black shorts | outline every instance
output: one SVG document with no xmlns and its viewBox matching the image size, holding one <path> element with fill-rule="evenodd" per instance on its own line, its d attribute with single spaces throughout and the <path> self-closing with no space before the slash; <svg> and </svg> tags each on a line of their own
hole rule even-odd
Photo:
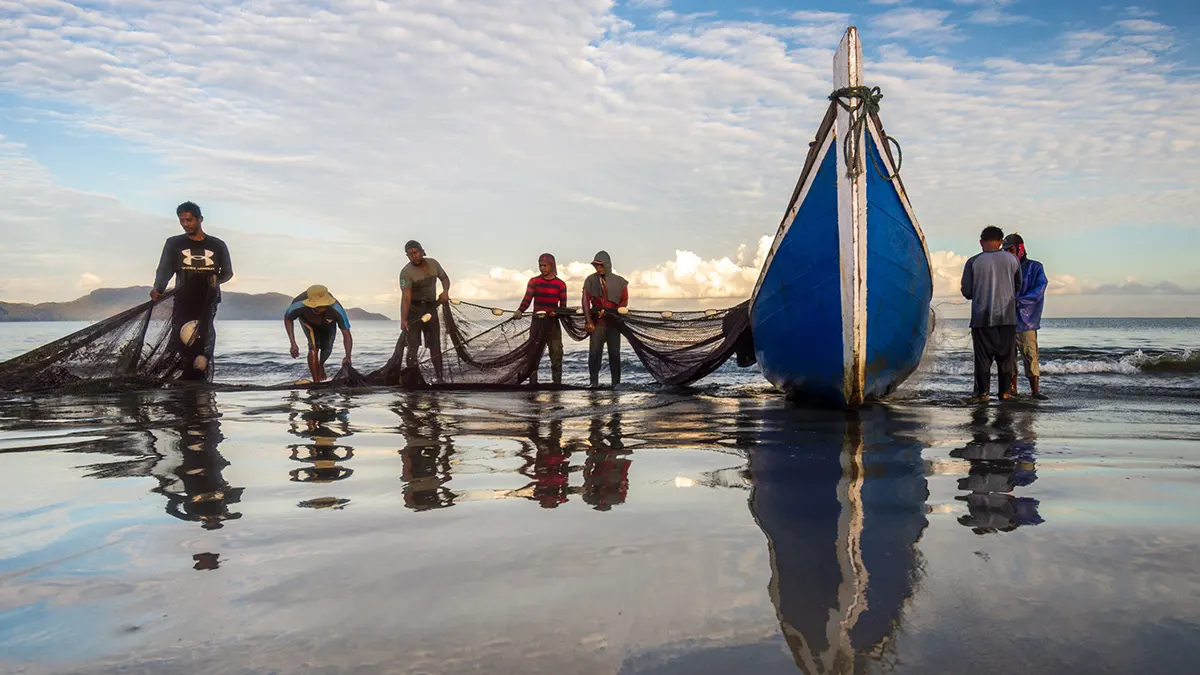
<svg viewBox="0 0 1200 675">
<path fill-rule="evenodd" d="M 408 321 L 407 346 L 410 350 L 415 350 L 424 344 L 427 348 L 431 345 L 440 345 L 440 326 L 437 305 L 420 307 L 413 305 L 410 309 Z M 422 322 L 421 317 L 426 313 L 431 314 L 431 319 L 427 322 Z"/>
<path fill-rule="evenodd" d="M 332 322 L 317 327 L 301 320 L 300 325 L 307 339 L 309 352 L 318 351 L 320 363 L 325 363 L 331 355 L 336 337 L 337 329 L 337 324 Z"/>
</svg>

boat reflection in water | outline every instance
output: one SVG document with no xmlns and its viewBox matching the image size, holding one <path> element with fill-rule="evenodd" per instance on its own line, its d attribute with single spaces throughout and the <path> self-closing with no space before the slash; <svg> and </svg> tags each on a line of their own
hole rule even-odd
<svg viewBox="0 0 1200 675">
<path fill-rule="evenodd" d="M 753 485 L 749 502 L 752 513 L 768 539 L 771 566 L 770 594 L 785 639 L 797 666 L 808 675 L 863 672 L 872 661 L 888 660 L 906 605 L 921 583 L 922 560 L 916 546 L 927 524 L 925 504 L 928 494 L 919 441 L 904 439 L 904 427 L 891 420 L 888 409 L 846 411 L 844 419 L 820 418 L 815 423 L 800 425 L 780 421 L 775 428 L 764 428 L 756 448 L 749 452 L 749 469 Z"/>
<path fill-rule="evenodd" d="M 1012 531 L 1022 526 L 1038 525 L 1045 521 L 1039 513 L 1040 502 L 1034 498 L 1012 495 L 1015 488 L 1028 486 L 1036 480 L 1036 435 L 1033 430 L 1034 411 L 1014 411 L 1007 407 L 999 407 L 992 422 L 988 424 L 988 410 L 982 407 L 973 414 L 971 424 L 972 440 L 964 446 L 951 451 L 950 456 L 971 463 L 968 475 L 958 481 L 958 488 L 968 492 L 955 498 L 966 503 L 970 513 L 958 517 L 958 522 L 981 535 Z"/>
</svg>

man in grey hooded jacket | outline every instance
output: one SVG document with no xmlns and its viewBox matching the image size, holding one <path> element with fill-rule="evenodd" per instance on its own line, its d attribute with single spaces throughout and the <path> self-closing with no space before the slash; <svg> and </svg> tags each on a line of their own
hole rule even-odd
<svg viewBox="0 0 1200 675">
<path fill-rule="evenodd" d="M 628 283 L 626 279 L 613 273 L 610 255 L 602 250 L 595 255 L 592 263 L 596 272 L 588 276 L 583 285 L 582 305 L 586 319 L 585 328 L 589 334 L 589 364 L 590 385 L 597 388 L 602 355 L 606 344 L 612 382 L 614 386 L 620 383 L 620 329 L 617 309 L 628 306 Z"/>
</svg>

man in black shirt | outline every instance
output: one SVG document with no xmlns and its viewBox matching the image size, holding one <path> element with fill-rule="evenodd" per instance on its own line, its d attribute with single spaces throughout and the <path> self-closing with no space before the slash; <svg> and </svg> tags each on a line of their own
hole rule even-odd
<svg viewBox="0 0 1200 675">
<path fill-rule="evenodd" d="M 175 293 L 172 310 L 172 345 L 182 356 L 182 379 L 212 379 L 212 360 L 216 337 L 214 324 L 217 306 L 221 299 L 219 285 L 232 279 L 233 270 L 228 249 L 223 241 L 204 232 L 202 227 L 203 217 L 199 206 L 189 201 L 177 206 L 177 216 L 184 233 L 167 239 L 163 248 L 150 297 L 155 301 L 164 293 L 171 278 L 175 277 Z"/>
</svg>

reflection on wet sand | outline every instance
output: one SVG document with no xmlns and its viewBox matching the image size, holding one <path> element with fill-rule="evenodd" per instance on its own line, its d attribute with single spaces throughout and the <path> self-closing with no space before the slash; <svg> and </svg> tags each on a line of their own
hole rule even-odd
<svg viewBox="0 0 1200 675">
<path fill-rule="evenodd" d="M 1157 483 L 1116 463 L 1143 445 L 1132 437 L 1079 456 L 1076 471 L 1059 459 L 1085 441 L 1055 435 L 1053 411 L 1004 406 L 931 410 L 914 405 L 871 408 L 854 415 L 798 409 L 773 399 L 607 393 L 299 395 L 181 390 L 92 399 L 0 401 L 0 462 L 22 485 L 1 491 L 0 671 L 46 675 L 125 672 L 655 673 L 659 674 L 931 672 L 1052 671 L 1185 672 L 1197 659 L 1188 639 L 1197 620 L 1194 440 L 1136 460 L 1161 472 Z M 1033 494 L 1039 467 L 1063 503 L 1051 527 L 1024 528 L 1041 520 Z M 1017 536 L 974 536 L 1019 528 Z M 1031 638 L 1060 647 L 1030 649 Z"/>
<path fill-rule="evenodd" d="M 312 442 L 289 446 L 291 460 L 306 463 L 303 467 L 290 471 L 290 479 L 296 482 L 319 483 L 330 483 L 348 478 L 354 470 L 341 464 L 353 458 L 353 448 L 339 441 L 351 435 L 345 413 L 321 404 L 312 404 L 312 410 L 291 414 L 291 433 Z M 331 428 L 330 423 L 341 424 L 340 428 Z"/>
<path fill-rule="evenodd" d="M 957 521 L 980 535 L 1011 531 L 1023 526 L 1039 525 L 1045 521 L 1039 513 L 1040 502 L 1036 499 L 1011 494 L 1015 488 L 1028 486 L 1036 480 L 1036 434 L 1033 429 L 1035 412 L 1031 410 L 1016 411 L 1002 405 L 995 410 L 994 417 L 989 423 L 989 408 L 975 410 L 971 419 L 972 440 L 962 447 L 952 450 L 949 456 L 970 462 L 969 474 L 958 481 L 958 488 L 968 492 L 955 498 L 966 502 L 969 512 L 959 517 Z"/>
<path fill-rule="evenodd" d="M 355 470 L 343 464 L 354 457 L 354 449 L 344 441 L 353 434 L 349 427 L 349 409 L 344 407 L 340 408 L 321 401 L 301 401 L 297 396 L 295 403 L 307 407 L 302 411 L 289 413 L 289 433 L 309 442 L 289 445 L 291 461 L 303 463 L 301 467 L 289 471 L 290 481 L 312 484 L 329 484 L 349 478 Z M 340 509 L 351 503 L 349 499 L 332 496 L 324 496 L 299 501 L 297 506 L 301 508 L 322 509 L 328 508 Z"/>
<path fill-rule="evenodd" d="M 627 500 L 629 492 L 629 473 L 632 462 L 631 451 L 626 450 L 622 435 L 622 413 L 615 413 L 606 417 L 592 417 L 589 426 L 587 456 L 583 470 L 582 500 L 598 511 L 607 511 Z"/>
<path fill-rule="evenodd" d="M 921 454 L 923 443 L 905 438 L 903 427 L 888 421 L 887 409 L 846 413 L 846 419 L 799 429 L 781 425 L 763 430 L 757 447 L 749 453 L 749 470 L 753 484 L 749 508 L 767 538 L 771 563 L 770 597 L 775 606 L 781 629 L 796 664 L 806 674 L 863 672 L 870 661 L 889 660 L 906 605 L 922 584 L 921 557 L 916 546 L 927 524 L 925 505 L 928 494 Z"/>
<path fill-rule="evenodd" d="M 533 481 L 518 493 L 536 502 L 544 508 L 552 509 L 567 502 L 570 490 L 571 450 L 563 444 L 563 420 L 550 420 L 543 435 L 540 421 L 530 424 L 529 438 L 522 442 L 521 456 L 524 462 L 518 472 Z"/>
<path fill-rule="evenodd" d="M 391 408 L 401 419 L 400 428 L 406 442 L 405 447 L 399 451 L 402 462 L 403 499 L 405 507 L 418 512 L 452 507 L 457 496 L 446 486 L 451 480 L 451 462 L 455 453 L 453 437 L 444 422 L 440 404 L 435 397 L 412 397 L 405 403 L 396 405 Z"/>
<path fill-rule="evenodd" d="M 223 478 L 222 472 L 231 463 L 219 452 L 219 445 L 224 438 L 221 432 L 220 417 L 215 393 L 200 388 L 185 392 L 178 408 L 179 415 L 174 437 L 156 445 L 155 449 L 160 458 L 153 468 L 153 473 L 160 483 L 154 491 L 167 498 L 166 513 L 181 520 L 198 522 L 206 529 L 220 529 L 226 520 L 238 519 L 243 514 L 230 511 L 229 506 L 241 500 L 243 489 L 231 487 Z"/>
</svg>

